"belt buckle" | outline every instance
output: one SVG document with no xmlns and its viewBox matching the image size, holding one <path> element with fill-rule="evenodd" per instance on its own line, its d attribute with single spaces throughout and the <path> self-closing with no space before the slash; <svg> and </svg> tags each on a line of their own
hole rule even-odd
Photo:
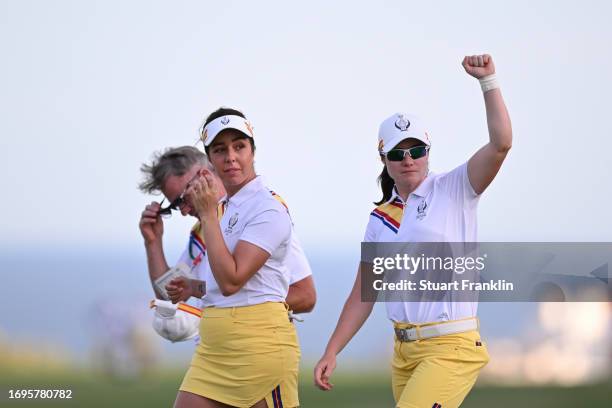
<svg viewBox="0 0 612 408">
<path fill-rule="evenodd" d="M 396 338 L 401 342 L 408 342 L 409 340 L 407 330 L 405 329 L 394 328 L 395 334 L 396 334 Z"/>
</svg>

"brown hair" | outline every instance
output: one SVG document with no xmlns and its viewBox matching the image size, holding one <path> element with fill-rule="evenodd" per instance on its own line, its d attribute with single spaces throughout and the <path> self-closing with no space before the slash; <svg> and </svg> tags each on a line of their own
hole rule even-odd
<svg viewBox="0 0 612 408">
<path fill-rule="evenodd" d="M 393 190 L 395 183 L 394 181 L 388 173 L 386 165 L 384 165 L 383 169 L 377 179 L 379 185 L 382 191 L 383 196 L 381 200 L 375 203 L 376 205 L 380 205 L 386 202 L 391 198 Z"/>
</svg>

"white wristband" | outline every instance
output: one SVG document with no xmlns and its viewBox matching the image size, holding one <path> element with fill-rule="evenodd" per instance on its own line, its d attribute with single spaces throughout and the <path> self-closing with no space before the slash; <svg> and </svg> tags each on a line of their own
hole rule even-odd
<svg viewBox="0 0 612 408">
<path fill-rule="evenodd" d="M 500 86 L 495 73 L 490 75 L 486 76 L 479 79 L 479 80 L 483 94 L 484 93 L 491 90 L 499 88 Z"/>
</svg>

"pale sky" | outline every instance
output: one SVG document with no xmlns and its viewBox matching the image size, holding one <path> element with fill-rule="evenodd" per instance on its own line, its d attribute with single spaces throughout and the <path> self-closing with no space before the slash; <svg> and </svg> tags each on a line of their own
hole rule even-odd
<svg viewBox="0 0 612 408">
<path fill-rule="evenodd" d="M 380 170 L 376 149 L 378 124 L 393 112 L 408 111 L 426 119 L 433 143 L 430 168 L 444 172 L 466 161 L 488 138 L 484 106 L 478 82 L 464 72 L 460 64 L 464 54 L 491 53 L 514 128 L 514 145 L 499 175 L 480 201 L 480 239 L 487 241 L 612 241 L 611 129 L 609 108 L 612 30 L 608 22 L 612 10 L 608 2 L 549 1 L 339 2 L 67 1 L 0 1 L 0 6 L 0 119 L 2 185 L 0 246 L 4 248 L 40 244 L 47 246 L 129 247 L 141 245 L 137 225 L 141 209 L 149 199 L 137 190 L 140 164 L 161 148 L 195 143 L 202 118 L 221 105 L 241 108 L 254 124 L 257 145 L 256 168 L 288 202 L 299 234 L 306 247 L 358 246 L 374 202 L 380 198 L 375 179 Z M 190 220 L 175 219 L 165 229 L 169 247 L 182 248 Z"/>
</svg>

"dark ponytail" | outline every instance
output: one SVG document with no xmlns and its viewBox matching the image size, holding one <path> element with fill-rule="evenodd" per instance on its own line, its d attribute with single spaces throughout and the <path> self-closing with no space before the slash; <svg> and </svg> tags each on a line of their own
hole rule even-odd
<svg viewBox="0 0 612 408">
<path fill-rule="evenodd" d="M 380 205 L 390 200 L 393 192 L 393 188 L 395 184 L 394 180 L 390 176 L 385 165 L 381 173 L 377 179 L 382 191 L 383 197 L 379 202 L 375 202 L 376 205 Z"/>
</svg>

